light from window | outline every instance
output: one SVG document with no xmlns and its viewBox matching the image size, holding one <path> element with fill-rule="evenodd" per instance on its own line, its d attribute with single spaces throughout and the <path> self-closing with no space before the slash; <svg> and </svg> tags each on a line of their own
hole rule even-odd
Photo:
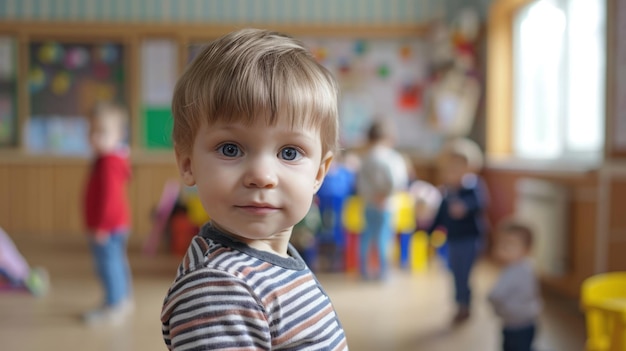
<svg viewBox="0 0 626 351">
<path fill-rule="evenodd" d="M 604 137 L 604 109 L 605 13 L 603 0 L 540 0 L 532 3 L 517 14 L 514 27 L 514 88 L 514 151 L 519 156 L 530 158 L 564 158 L 601 155 Z"/>
</svg>

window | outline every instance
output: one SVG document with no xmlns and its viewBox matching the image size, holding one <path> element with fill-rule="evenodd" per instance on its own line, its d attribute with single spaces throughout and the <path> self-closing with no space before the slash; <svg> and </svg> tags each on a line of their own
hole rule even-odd
<svg viewBox="0 0 626 351">
<path fill-rule="evenodd" d="M 514 21 L 514 114 L 513 149 L 516 155 L 529 158 L 566 159 L 599 158 L 602 154 L 604 138 L 605 56 L 605 25 L 606 13 L 604 0 L 537 0 L 518 12 Z"/>
</svg>

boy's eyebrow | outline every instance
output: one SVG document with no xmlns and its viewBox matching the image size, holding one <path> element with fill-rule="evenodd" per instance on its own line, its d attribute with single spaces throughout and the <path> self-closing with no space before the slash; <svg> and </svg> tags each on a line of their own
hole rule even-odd
<svg viewBox="0 0 626 351">
<path fill-rule="evenodd" d="M 246 130 L 247 128 L 245 124 L 239 123 L 231 123 L 229 124 L 215 124 L 209 128 L 213 128 L 223 130 Z M 302 128 L 288 128 L 280 133 L 287 134 L 294 134 L 300 136 L 307 137 L 311 137 L 311 133 L 304 132 Z M 309 129 L 304 128 L 305 131 Z"/>
</svg>

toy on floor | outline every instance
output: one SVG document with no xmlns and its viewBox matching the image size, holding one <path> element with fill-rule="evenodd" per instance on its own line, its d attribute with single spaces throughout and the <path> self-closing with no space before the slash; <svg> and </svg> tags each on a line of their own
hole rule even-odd
<svg viewBox="0 0 626 351">
<path fill-rule="evenodd" d="M 48 292 L 49 286 L 49 277 L 47 271 L 43 268 L 39 267 L 31 268 L 28 264 L 6 232 L 0 227 L 0 290 L 20 290 L 27 291 L 38 297 L 43 296 Z"/>
<path fill-rule="evenodd" d="M 441 193 L 439 189 L 430 183 L 421 180 L 417 180 L 411 183 L 408 192 L 414 202 L 414 218 L 417 230 L 416 234 L 429 236 L 425 231 L 428 227 L 429 228 L 436 214 L 442 199 Z M 441 230 L 436 230 L 430 236 L 429 241 L 427 238 L 429 248 L 433 249 L 438 257 L 447 262 L 447 247 L 446 243 L 447 239 L 446 232 Z M 425 263 L 420 263 L 413 261 L 411 267 L 418 266 L 422 267 Z M 433 256 L 429 252 L 428 256 Z"/>
<path fill-rule="evenodd" d="M 176 203 L 180 193 L 181 186 L 179 180 L 170 180 L 165 183 L 158 205 L 155 212 L 151 229 L 143 245 L 143 252 L 149 255 L 153 255 L 156 253 L 162 238 L 165 234 L 169 218 Z"/>
<path fill-rule="evenodd" d="M 199 226 L 194 223 L 190 217 L 188 206 L 179 202 L 175 205 L 169 220 L 168 229 L 170 240 L 170 249 L 173 254 L 180 257 L 184 256 L 193 238 L 199 231 Z"/>
</svg>

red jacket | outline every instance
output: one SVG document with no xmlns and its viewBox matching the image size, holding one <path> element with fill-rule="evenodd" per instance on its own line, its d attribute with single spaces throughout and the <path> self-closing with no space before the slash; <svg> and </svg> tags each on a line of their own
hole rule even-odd
<svg viewBox="0 0 626 351">
<path fill-rule="evenodd" d="M 126 158 L 121 154 L 113 154 L 100 155 L 95 161 L 90 172 L 86 188 L 84 208 L 84 218 L 87 229 L 93 232 L 97 230 L 111 231 L 118 229 L 128 228 L 130 223 L 130 214 L 127 196 L 126 186 L 131 174 L 130 167 Z"/>
</svg>

